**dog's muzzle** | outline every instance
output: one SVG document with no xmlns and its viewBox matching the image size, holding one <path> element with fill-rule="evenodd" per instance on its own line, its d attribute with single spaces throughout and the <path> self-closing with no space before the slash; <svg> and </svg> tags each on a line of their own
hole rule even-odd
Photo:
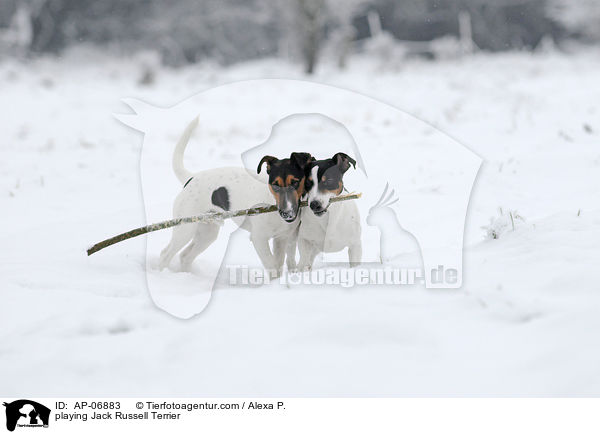
<svg viewBox="0 0 600 434">
<path fill-rule="evenodd" d="M 287 222 L 292 222 L 296 219 L 298 214 L 299 204 L 296 192 L 292 187 L 283 188 L 279 195 L 279 198 L 277 202 L 278 210 L 281 217 L 283 219 Z"/>
<path fill-rule="evenodd" d="M 324 214 L 326 212 L 328 207 L 323 207 L 321 203 L 321 202 L 316 201 L 312 201 L 309 206 L 312 211 L 315 215 L 320 216 Z"/>
<path fill-rule="evenodd" d="M 293 222 L 297 217 L 297 213 L 289 211 L 286 211 L 280 210 L 279 213 L 282 218 L 287 222 Z"/>
</svg>

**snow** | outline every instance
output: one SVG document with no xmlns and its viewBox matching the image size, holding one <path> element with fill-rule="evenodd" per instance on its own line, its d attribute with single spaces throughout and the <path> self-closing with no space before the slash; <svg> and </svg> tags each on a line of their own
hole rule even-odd
<svg viewBox="0 0 600 434">
<path fill-rule="evenodd" d="M 189 320 L 176 319 L 156 307 L 146 290 L 146 240 L 142 237 L 118 244 L 87 258 L 85 251 L 92 243 L 146 223 L 139 168 L 142 135 L 116 121 L 111 114 L 127 111 L 119 100 L 131 96 L 165 108 L 218 84 L 253 78 L 303 78 L 299 66 L 269 59 L 221 69 L 209 64 L 157 71 L 154 85 L 137 84 L 143 72 L 139 59 L 115 59 L 96 52 L 77 51 L 58 59 L 41 59 L 24 65 L 10 60 L 0 62 L 0 95 L 4 104 L 0 126 L 0 201 L 2 224 L 0 262 L 0 396 L 598 396 L 600 392 L 600 303 L 598 253 L 600 242 L 599 54 L 595 52 L 484 55 L 433 63 L 416 60 L 387 66 L 368 57 L 353 57 L 346 72 L 324 64 L 313 80 L 373 96 L 417 116 L 469 147 L 485 160 L 474 186 L 465 229 L 464 278 L 462 290 L 426 289 L 421 286 L 344 288 L 305 286 L 282 287 L 278 283 L 257 287 L 227 287 L 227 270 L 222 270 L 207 310 Z M 228 165 L 239 164 L 239 155 L 227 149 L 228 140 L 257 142 L 257 131 L 220 130 L 218 122 L 202 145 Z M 503 228 L 499 239 L 487 239 L 484 228 L 499 211 L 517 210 L 525 223 Z M 233 234 L 232 263 L 259 264 L 243 232 Z M 407 267 L 420 265 L 420 258 L 408 248 L 395 259 Z M 170 271 L 160 275 L 176 287 L 194 276 Z M 201 158 L 191 142 L 186 164 L 201 169 Z M 215 118 L 224 117 L 228 107 L 215 107 Z M 165 143 L 175 145 L 176 132 L 164 137 Z M 380 240 L 368 237 L 371 248 Z"/>
</svg>

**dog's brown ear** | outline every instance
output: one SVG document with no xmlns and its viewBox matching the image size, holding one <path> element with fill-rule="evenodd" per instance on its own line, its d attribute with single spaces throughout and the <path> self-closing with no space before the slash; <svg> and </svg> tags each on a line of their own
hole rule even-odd
<svg viewBox="0 0 600 434">
<path fill-rule="evenodd" d="M 355 167 L 356 169 L 356 162 L 355 160 L 344 153 L 336 153 L 332 158 L 333 161 L 336 161 L 337 165 L 339 165 L 342 172 L 343 173 L 345 173 L 349 168 L 351 163 L 354 169 Z"/>
<path fill-rule="evenodd" d="M 294 162 L 297 166 L 303 169 L 312 161 L 316 161 L 314 157 L 309 153 L 300 152 L 300 153 L 293 152 L 290 156 L 290 160 Z"/>
<path fill-rule="evenodd" d="M 271 156 L 264 156 L 259 163 L 257 169 L 257 173 L 261 172 L 262 166 L 266 161 L 267 165 L 267 173 L 271 172 L 270 171 L 271 165 L 273 162 L 279 160 L 275 157 Z"/>
</svg>

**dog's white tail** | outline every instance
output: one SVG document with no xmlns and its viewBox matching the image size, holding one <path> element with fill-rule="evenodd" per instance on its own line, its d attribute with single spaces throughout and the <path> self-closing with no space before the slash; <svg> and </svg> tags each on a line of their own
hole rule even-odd
<svg viewBox="0 0 600 434">
<path fill-rule="evenodd" d="M 198 124 L 198 117 L 196 117 L 186 128 L 176 146 L 173 155 L 172 164 L 173 170 L 176 176 L 181 183 L 184 184 L 192 177 L 192 173 L 185 168 L 184 163 L 184 152 L 191 136 Z"/>
</svg>

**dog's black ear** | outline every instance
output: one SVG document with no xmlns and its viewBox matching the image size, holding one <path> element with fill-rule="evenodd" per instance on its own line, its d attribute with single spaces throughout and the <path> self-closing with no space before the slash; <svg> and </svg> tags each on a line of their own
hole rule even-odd
<svg viewBox="0 0 600 434">
<path fill-rule="evenodd" d="M 340 166 L 340 170 L 344 173 L 349 169 L 351 163 L 354 169 L 355 167 L 356 169 L 356 162 L 355 160 L 344 153 L 336 153 L 332 158 L 332 160 L 336 162 L 336 164 Z"/>
<path fill-rule="evenodd" d="M 270 171 L 271 165 L 273 162 L 279 160 L 275 157 L 271 156 L 264 156 L 259 163 L 257 169 L 257 173 L 261 172 L 262 166 L 266 161 L 267 165 L 267 173 L 271 172 Z"/>
<path fill-rule="evenodd" d="M 312 161 L 316 161 L 314 157 L 309 153 L 300 152 L 300 153 L 293 152 L 290 156 L 290 160 L 294 162 L 297 166 L 303 169 Z"/>
</svg>

